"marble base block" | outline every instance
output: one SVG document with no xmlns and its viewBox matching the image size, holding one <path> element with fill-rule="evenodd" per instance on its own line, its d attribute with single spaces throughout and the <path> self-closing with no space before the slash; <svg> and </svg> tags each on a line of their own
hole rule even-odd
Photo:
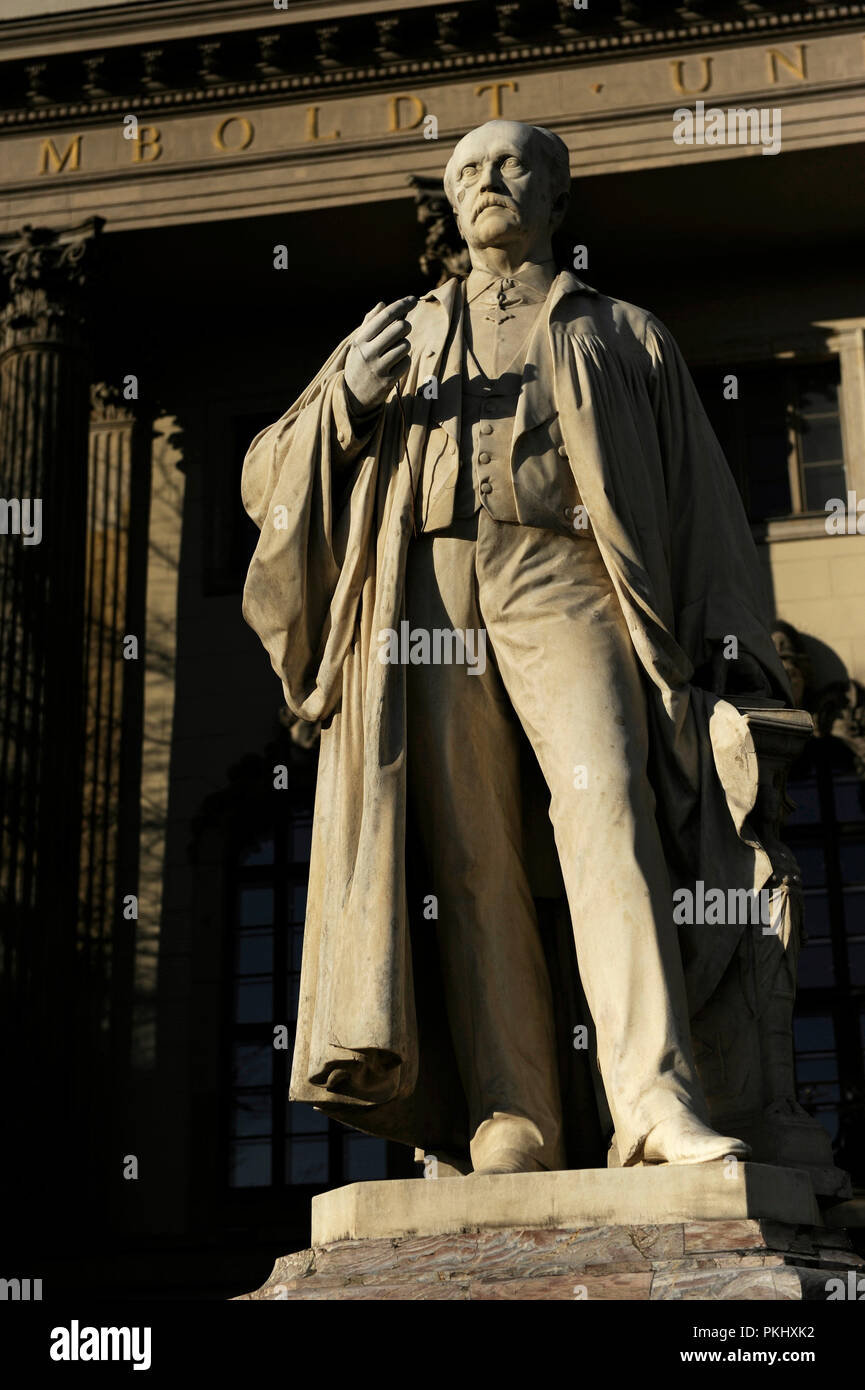
<svg viewBox="0 0 865 1390">
<path fill-rule="evenodd" d="M 358 1182 L 312 1198 L 312 1245 L 323 1245 L 342 1240 L 443 1234 L 508 1226 L 571 1228 L 615 1224 L 663 1224 L 692 1219 L 764 1218 L 796 1224 L 817 1224 L 820 1219 L 810 1180 L 803 1171 L 753 1163 L 725 1162 L 687 1166 L 663 1165 L 622 1169 L 584 1169 L 460 1178 Z"/>
<path fill-rule="evenodd" d="M 679 1300 L 683 1299 L 826 1300 L 831 1279 L 865 1278 L 865 1264 L 853 1251 L 845 1231 L 823 1224 L 806 1174 L 760 1164 L 706 1165 L 357 1183 L 314 1198 L 312 1248 L 279 1258 L 268 1281 L 243 1300 L 565 1300 Z"/>
<path fill-rule="evenodd" d="M 745 1219 L 681 1222 L 658 1225 L 613 1225 L 569 1230 L 520 1227 L 401 1239 L 371 1239 L 339 1242 L 280 1257 L 265 1285 L 237 1301 L 424 1301 L 527 1301 L 667 1301 L 671 1300 L 826 1301 L 839 1280 L 865 1291 L 865 1262 L 853 1253 L 846 1235 L 836 1230 Z"/>
</svg>

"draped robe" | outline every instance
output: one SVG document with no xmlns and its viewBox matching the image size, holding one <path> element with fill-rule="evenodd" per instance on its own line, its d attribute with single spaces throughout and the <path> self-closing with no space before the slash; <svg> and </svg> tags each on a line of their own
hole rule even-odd
<svg viewBox="0 0 865 1390">
<path fill-rule="evenodd" d="M 291 1094 L 358 1128 L 424 1149 L 466 1150 L 465 1103 L 454 1062 L 426 924 L 424 945 L 410 926 L 422 908 L 407 880 L 406 704 L 404 667 L 380 662 L 378 634 L 404 619 L 403 584 L 419 479 L 426 490 L 448 486 L 457 451 L 441 449 L 442 431 L 459 444 L 459 400 L 442 408 L 428 384 L 458 377 L 462 297 L 453 278 L 410 311 L 411 366 L 400 384 L 391 390 L 373 432 L 345 479 L 337 467 L 335 433 L 347 427 L 342 373 L 352 340 L 345 338 L 288 412 L 253 440 L 243 466 L 242 501 L 261 532 L 246 581 L 242 611 L 266 648 L 290 709 L 302 720 L 323 721 Z M 762 610 L 763 575 L 737 489 L 676 344 L 663 325 L 643 309 L 603 296 L 566 270 L 553 283 L 527 357 L 513 440 L 557 411 L 570 466 L 628 624 L 646 688 L 657 815 L 673 886 L 762 889 L 772 866 L 749 821 L 757 790 L 757 759 L 746 721 L 731 703 L 693 684 L 692 676 L 730 636 L 766 671 L 774 695 L 789 701 L 789 688 Z M 712 995 L 746 928 L 737 926 L 678 928 L 692 1016 Z"/>
</svg>

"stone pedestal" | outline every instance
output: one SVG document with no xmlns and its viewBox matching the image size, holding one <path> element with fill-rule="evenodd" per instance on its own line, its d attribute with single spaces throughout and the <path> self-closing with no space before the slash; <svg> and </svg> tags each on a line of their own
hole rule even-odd
<svg viewBox="0 0 865 1390">
<path fill-rule="evenodd" d="M 853 1252 L 846 1232 L 823 1224 L 806 1173 L 764 1165 L 727 1163 L 688 1167 L 578 1171 L 469 1178 L 358 1183 L 313 1199 L 313 1248 L 278 1259 L 268 1282 L 243 1300 L 640 1300 L 827 1300 L 840 1285 L 865 1277 L 865 1263 Z"/>
</svg>

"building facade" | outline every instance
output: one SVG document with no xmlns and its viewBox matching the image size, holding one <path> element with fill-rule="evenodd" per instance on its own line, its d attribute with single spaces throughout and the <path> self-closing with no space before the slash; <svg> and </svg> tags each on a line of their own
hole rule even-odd
<svg viewBox="0 0 865 1390">
<path fill-rule="evenodd" d="M 593 286 L 657 312 L 677 337 L 744 495 L 797 701 L 812 712 L 819 733 L 791 774 L 788 837 L 804 867 L 808 939 L 801 956 L 796 1033 L 798 1097 L 830 1130 L 838 1163 L 865 1187 L 865 285 L 861 253 L 865 221 L 865 5 L 709 0 L 650 2 L 316 0 L 276 3 L 146 0 L 124 5 L 0 5 L 0 481 L 7 529 L 0 535 L 4 1009 L 11 1103 L 23 1138 L 9 1157 L 15 1183 L 42 1199 L 48 1228 L 77 1214 L 86 1235 L 76 1277 L 97 1289 L 238 1292 L 262 1282 L 274 1254 L 307 1244 L 309 1196 L 342 1180 L 417 1172 L 412 1155 L 286 1104 L 315 779 L 316 729 L 291 723 L 260 645 L 241 620 L 240 592 L 256 533 L 239 505 L 239 472 L 249 439 L 284 411 L 331 350 L 374 303 L 431 287 L 460 257 L 437 185 L 452 145 L 467 130 L 498 114 L 551 127 L 571 149 L 574 199 L 556 250 Z"/>
</svg>

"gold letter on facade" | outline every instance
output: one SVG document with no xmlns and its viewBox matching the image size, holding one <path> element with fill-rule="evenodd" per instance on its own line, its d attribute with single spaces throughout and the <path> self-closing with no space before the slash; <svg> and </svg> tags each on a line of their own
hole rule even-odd
<svg viewBox="0 0 865 1390">
<path fill-rule="evenodd" d="M 702 68 L 701 80 L 702 85 L 687 89 L 684 84 L 684 71 L 685 59 L 671 60 L 672 75 L 674 88 L 677 93 L 682 95 L 697 94 L 709 90 L 712 82 L 711 57 L 700 57 Z"/>
<path fill-rule="evenodd" d="M 783 53 L 776 49 L 767 50 L 767 67 L 769 80 L 773 83 L 778 83 L 778 62 L 782 64 L 800 80 L 806 80 L 805 59 L 805 44 L 797 44 L 796 46 L 798 56 L 797 60 L 790 59 Z"/>
<path fill-rule="evenodd" d="M 52 139 L 48 137 L 42 141 L 40 148 L 40 160 L 38 173 L 43 174 L 49 172 L 49 160 L 53 165 L 53 170 L 60 173 L 65 169 L 68 160 L 69 170 L 79 170 L 82 135 L 78 133 L 70 142 L 67 148 L 61 157 L 56 148 Z"/>
<path fill-rule="evenodd" d="M 479 96 L 488 91 L 492 91 L 490 119 L 502 118 L 502 109 L 501 94 L 506 87 L 515 92 L 519 89 L 516 81 L 500 81 L 480 85 L 475 88 L 475 95 Z"/>
<path fill-rule="evenodd" d="M 406 93 L 393 94 L 389 99 L 389 122 L 388 129 L 389 133 L 395 133 L 401 130 L 409 130 L 417 127 L 421 122 L 426 114 L 426 108 L 424 102 L 414 94 Z M 409 102 L 413 104 L 416 113 L 415 118 L 406 125 L 402 125 L 400 121 L 400 102 Z"/>
<path fill-rule="evenodd" d="M 153 162 L 160 157 L 162 152 L 160 131 L 154 126 L 143 125 L 139 127 L 138 134 L 132 142 L 132 152 L 133 162 Z"/>
<path fill-rule="evenodd" d="M 319 133 L 319 126 L 318 115 L 320 108 L 317 104 L 307 108 L 306 135 L 307 140 L 336 139 L 340 137 L 340 133 L 338 129 L 332 131 L 325 134 Z"/>
<path fill-rule="evenodd" d="M 244 150 L 248 148 L 254 137 L 254 129 L 252 123 L 245 117 L 230 116 L 221 121 L 213 135 L 213 142 L 216 148 L 223 152 L 234 150 Z M 224 136 L 227 129 L 233 122 L 238 122 L 242 128 L 242 138 L 238 145 L 229 147 L 224 141 Z"/>
</svg>

